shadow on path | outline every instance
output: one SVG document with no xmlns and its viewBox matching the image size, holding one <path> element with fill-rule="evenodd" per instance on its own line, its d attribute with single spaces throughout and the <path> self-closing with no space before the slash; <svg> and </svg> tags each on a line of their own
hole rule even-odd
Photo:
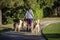
<svg viewBox="0 0 60 40">
<path fill-rule="evenodd" d="M 32 33 L 28 32 L 18 32 L 6 31 L 8 32 L 4 32 L 0 33 L 0 40 L 45 40 L 42 35 L 33 35 Z"/>
</svg>

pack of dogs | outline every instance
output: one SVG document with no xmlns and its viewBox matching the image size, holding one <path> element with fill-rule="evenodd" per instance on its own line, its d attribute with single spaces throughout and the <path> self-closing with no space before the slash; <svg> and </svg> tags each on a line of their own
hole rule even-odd
<svg viewBox="0 0 60 40">
<path fill-rule="evenodd" d="M 16 32 L 20 32 L 20 30 L 24 30 L 22 29 L 26 30 L 28 26 L 27 27 L 28 24 L 26 20 L 19 20 L 19 24 L 18 22 L 16 22 L 13 24 L 14 28 L 15 33 Z M 35 21 L 32 21 L 31 25 L 31 29 L 30 27 L 32 33 L 37 32 L 35 33 L 40 32 L 40 20 L 39 19 Z"/>
</svg>

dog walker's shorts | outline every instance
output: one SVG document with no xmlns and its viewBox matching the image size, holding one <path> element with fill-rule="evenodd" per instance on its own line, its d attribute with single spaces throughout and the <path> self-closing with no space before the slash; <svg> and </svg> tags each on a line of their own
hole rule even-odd
<svg viewBox="0 0 60 40">
<path fill-rule="evenodd" d="M 30 25 L 28 26 L 31 26 L 32 20 L 34 19 L 26 19 L 28 24 Z"/>
</svg>

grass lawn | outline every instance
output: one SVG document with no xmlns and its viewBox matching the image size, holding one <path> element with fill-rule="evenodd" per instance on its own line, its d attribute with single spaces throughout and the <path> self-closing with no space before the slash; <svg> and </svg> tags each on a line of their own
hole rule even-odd
<svg viewBox="0 0 60 40">
<path fill-rule="evenodd" d="M 2 32 L 10 30 L 12 28 L 0 28 L 0 32 Z"/>
<path fill-rule="evenodd" d="M 60 22 L 56 23 L 51 24 L 44 28 L 43 29 L 42 31 L 45 37 L 49 40 L 60 40 Z"/>
<path fill-rule="evenodd" d="M 9 25 L 5 25 L 1 27 L 0 28 L 0 32 L 2 32 L 10 30 L 14 27 L 13 26 L 12 24 L 7 24 Z"/>
</svg>

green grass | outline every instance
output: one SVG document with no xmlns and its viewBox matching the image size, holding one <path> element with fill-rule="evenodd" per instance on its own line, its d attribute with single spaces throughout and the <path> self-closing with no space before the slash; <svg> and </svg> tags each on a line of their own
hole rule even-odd
<svg viewBox="0 0 60 40">
<path fill-rule="evenodd" d="M 0 28 L 0 31 L 4 29 L 5 28 Z"/>
<path fill-rule="evenodd" d="M 43 29 L 42 31 L 45 37 L 49 40 L 60 40 L 60 22 L 56 23 L 51 24 L 44 28 Z"/>
<path fill-rule="evenodd" d="M 12 30 L 12 28 L 0 28 L 0 32 L 2 32 Z"/>
<path fill-rule="evenodd" d="M 4 28 L 3 26 L 1 27 L 0 28 L 0 32 L 2 32 L 10 30 L 14 27 L 13 26 L 12 24 L 7 24 L 9 25 L 4 25 Z"/>
<path fill-rule="evenodd" d="M 60 22 L 58 23 L 51 24 L 46 27 L 43 29 L 43 33 L 51 33 L 49 34 L 54 33 L 60 33 Z"/>
<path fill-rule="evenodd" d="M 48 38 L 48 40 L 60 40 L 60 38 Z"/>
</svg>

